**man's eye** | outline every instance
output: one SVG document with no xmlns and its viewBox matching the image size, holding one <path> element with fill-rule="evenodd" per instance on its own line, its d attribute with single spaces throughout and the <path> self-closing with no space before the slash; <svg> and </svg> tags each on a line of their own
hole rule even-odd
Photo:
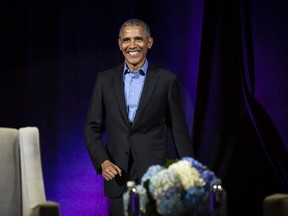
<svg viewBox="0 0 288 216">
<path fill-rule="evenodd" d="M 128 42 L 130 40 L 128 38 L 124 38 L 123 41 L 124 42 Z"/>
</svg>

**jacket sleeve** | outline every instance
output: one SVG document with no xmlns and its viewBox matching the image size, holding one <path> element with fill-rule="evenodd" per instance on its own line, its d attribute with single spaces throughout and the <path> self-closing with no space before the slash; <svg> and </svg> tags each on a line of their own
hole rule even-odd
<svg viewBox="0 0 288 216">
<path fill-rule="evenodd" d="M 171 82 L 171 83 L 168 94 L 169 108 L 168 114 L 169 116 L 168 118 L 170 122 L 170 125 L 174 142 L 178 153 L 180 158 L 186 156 L 194 157 L 194 152 L 191 140 L 188 129 L 187 123 L 185 117 L 183 106 L 183 102 L 181 98 L 180 86 L 177 77 Z"/>
<path fill-rule="evenodd" d="M 109 159 L 105 146 L 103 139 L 103 134 L 105 130 L 105 126 L 104 124 L 106 115 L 105 112 L 105 107 L 103 101 L 103 97 L 100 78 L 97 77 L 94 89 L 88 110 L 86 124 L 84 132 L 85 143 L 91 160 L 98 174 L 102 172 L 101 165 L 104 161 Z"/>
</svg>

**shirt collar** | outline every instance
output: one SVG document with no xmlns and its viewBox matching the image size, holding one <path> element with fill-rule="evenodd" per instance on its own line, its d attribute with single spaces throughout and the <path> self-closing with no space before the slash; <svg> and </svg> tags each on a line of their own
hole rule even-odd
<svg viewBox="0 0 288 216">
<path fill-rule="evenodd" d="M 147 74 L 148 65 L 148 61 L 146 58 L 144 65 L 137 71 L 140 71 L 140 74 L 144 76 Z M 127 66 L 125 62 L 124 63 L 124 69 L 123 73 L 125 76 L 125 74 L 130 72 L 130 70 Z"/>
</svg>

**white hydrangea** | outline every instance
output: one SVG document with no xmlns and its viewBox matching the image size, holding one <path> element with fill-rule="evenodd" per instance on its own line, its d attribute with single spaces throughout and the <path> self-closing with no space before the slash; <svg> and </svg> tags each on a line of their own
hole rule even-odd
<svg viewBox="0 0 288 216">
<path fill-rule="evenodd" d="M 163 197 L 175 192 L 180 192 L 181 190 L 181 183 L 176 174 L 171 171 L 167 169 L 164 169 L 160 171 L 155 175 L 151 177 L 149 187 L 149 191 L 151 192 L 152 196 L 154 199 L 158 199 L 161 197 Z"/>
<path fill-rule="evenodd" d="M 196 168 L 195 168 L 187 161 L 181 160 L 177 162 L 172 164 L 168 167 L 168 171 L 169 170 L 176 174 L 180 180 L 183 188 L 186 190 L 187 190 L 192 187 L 199 186 L 204 186 L 205 184 L 204 180 L 201 178 L 199 173 Z"/>
</svg>

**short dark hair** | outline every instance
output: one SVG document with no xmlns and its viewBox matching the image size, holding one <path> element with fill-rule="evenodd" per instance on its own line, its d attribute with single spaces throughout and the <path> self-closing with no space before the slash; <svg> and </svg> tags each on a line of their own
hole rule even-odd
<svg viewBox="0 0 288 216">
<path fill-rule="evenodd" d="M 135 19 L 130 19 L 128 20 L 124 23 L 123 24 L 120 29 L 119 34 L 119 39 L 121 35 L 121 33 L 124 27 L 129 26 L 142 26 L 144 28 L 148 35 L 149 38 L 151 34 L 150 29 L 150 27 L 143 21 L 139 19 L 133 18 Z"/>
</svg>

